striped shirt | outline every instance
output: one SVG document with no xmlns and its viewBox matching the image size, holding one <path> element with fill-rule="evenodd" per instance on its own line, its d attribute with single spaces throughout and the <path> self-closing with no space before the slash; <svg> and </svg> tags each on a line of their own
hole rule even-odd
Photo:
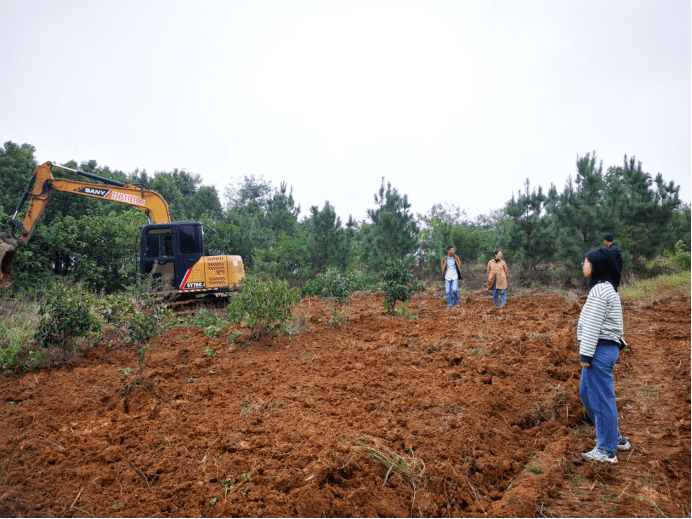
<svg viewBox="0 0 692 519">
<path fill-rule="evenodd" d="M 620 297 L 609 282 L 602 282 L 595 285 L 590 291 L 579 318 L 577 329 L 577 338 L 580 343 L 580 355 L 589 359 L 593 358 L 599 338 L 618 342 L 623 334 L 623 321 Z"/>
</svg>

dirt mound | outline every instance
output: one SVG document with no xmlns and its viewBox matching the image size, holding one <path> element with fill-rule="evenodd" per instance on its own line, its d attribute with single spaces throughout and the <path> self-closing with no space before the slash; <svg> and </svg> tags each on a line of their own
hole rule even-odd
<svg viewBox="0 0 692 519">
<path fill-rule="evenodd" d="M 44 371 L 0 376 L 3 404 L 0 410 L 0 514 L 16 516 L 478 516 L 654 516 L 690 516 L 690 298 L 625 307 L 625 327 L 631 348 L 622 354 L 615 371 L 621 428 L 634 447 L 615 465 L 602 466 L 582 461 L 579 454 L 594 447 L 593 431 L 585 421 L 578 393 L 579 370 L 575 329 L 581 304 L 552 294 L 509 298 L 507 308 L 495 311 L 487 293 L 463 297 L 461 306 L 448 310 L 442 298 L 424 294 L 408 303 L 418 318 L 402 318 L 384 314 L 382 298 L 367 295 L 351 299 L 349 321 L 334 326 L 329 304 L 316 298 L 304 300 L 296 312 L 304 329 L 293 337 L 233 346 L 196 328 L 176 328 L 155 342 L 140 377 L 134 350 L 96 348 L 70 365 Z"/>
</svg>

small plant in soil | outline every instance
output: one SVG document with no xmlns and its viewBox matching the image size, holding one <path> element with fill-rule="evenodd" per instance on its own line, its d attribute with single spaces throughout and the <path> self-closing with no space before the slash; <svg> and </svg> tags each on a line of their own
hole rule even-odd
<svg viewBox="0 0 692 519">
<path fill-rule="evenodd" d="M 400 475 L 404 482 L 415 491 L 420 487 L 420 478 L 425 468 L 424 463 L 418 458 L 399 455 L 387 449 L 381 450 L 361 444 L 361 448 L 365 450 L 371 457 L 383 465 L 387 470 L 383 484 L 384 487 L 391 475 Z"/>
<path fill-rule="evenodd" d="M 39 308 L 38 312 L 41 317 L 37 330 L 34 336 L 34 340 L 45 348 L 56 346 L 62 349 L 67 353 L 76 349 L 76 342 L 77 338 L 96 339 L 101 335 L 101 324 L 93 308 L 95 301 L 94 297 L 80 286 L 70 287 L 62 283 L 54 282 L 47 292 L 45 301 Z"/>
<path fill-rule="evenodd" d="M 410 299 L 413 288 L 413 283 L 410 260 L 404 258 L 387 259 L 382 276 L 382 290 L 385 294 L 384 308 L 389 312 L 393 313 L 397 300 L 405 302 Z"/>
<path fill-rule="evenodd" d="M 542 474 L 543 470 L 541 466 L 539 465 L 533 465 L 527 464 L 523 467 L 527 470 L 535 474 Z"/>
<path fill-rule="evenodd" d="M 275 281 L 249 278 L 241 292 L 232 294 L 228 306 L 228 312 L 230 323 L 238 325 L 244 321 L 253 338 L 258 339 L 266 335 L 275 336 L 279 334 L 288 334 L 288 327 L 293 307 L 299 302 L 299 290 L 289 288 L 287 281 L 281 280 Z"/>
<path fill-rule="evenodd" d="M 419 310 L 410 309 L 406 304 L 402 304 L 399 308 L 395 310 L 395 314 L 399 317 L 415 320 L 419 318 L 418 314 Z"/>
</svg>

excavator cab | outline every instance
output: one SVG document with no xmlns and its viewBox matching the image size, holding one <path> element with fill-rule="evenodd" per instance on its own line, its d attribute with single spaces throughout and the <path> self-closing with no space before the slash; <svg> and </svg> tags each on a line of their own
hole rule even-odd
<svg viewBox="0 0 692 519">
<path fill-rule="evenodd" d="M 155 279 L 162 279 L 172 288 L 177 289 L 181 286 L 188 272 L 204 255 L 203 246 L 203 228 L 200 222 L 176 222 L 164 224 L 150 224 L 143 227 L 141 237 L 141 274 L 150 275 Z"/>
</svg>

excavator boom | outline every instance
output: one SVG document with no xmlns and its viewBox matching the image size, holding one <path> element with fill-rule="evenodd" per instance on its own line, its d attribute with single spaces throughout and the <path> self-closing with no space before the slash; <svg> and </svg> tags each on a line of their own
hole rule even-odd
<svg viewBox="0 0 692 519">
<path fill-rule="evenodd" d="M 66 192 L 78 195 L 107 200 L 133 206 L 142 210 L 153 223 L 171 223 L 168 205 L 159 194 L 151 190 L 128 183 L 121 182 L 85 172 L 46 162 L 34 170 L 10 223 L 10 231 L 0 232 L 0 288 L 5 288 L 11 284 L 13 277 L 12 264 L 18 248 L 27 243 L 39 219 L 54 191 Z M 98 180 L 104 184 L 56 178 L 52 174 L 53 167 L 62 168 L 93 180 Z M 22 222 L 17 221 L 17 217 L 28 199 L 29 203 L 26 214 Z"/>
</svg>

